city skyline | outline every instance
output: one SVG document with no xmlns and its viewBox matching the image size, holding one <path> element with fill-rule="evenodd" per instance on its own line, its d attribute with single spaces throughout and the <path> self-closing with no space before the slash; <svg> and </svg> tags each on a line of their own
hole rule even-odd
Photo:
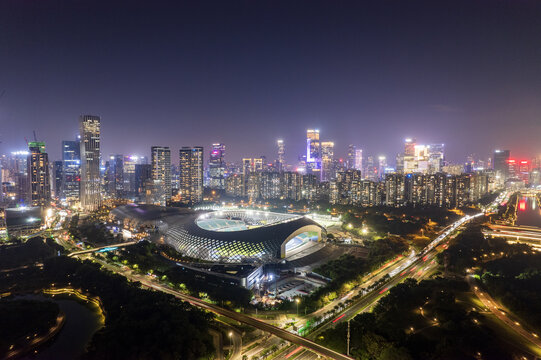
<svg viewBox="0 0 541 360">
<path fill-rule="evenodd" d="M 395 156 L 404 137 L 417 137 L 418 141 L 446 143 L 448 160 L 459 162 L 471 152 L 485 158 L 496 148 L 514 149 L 516 156 L 529 158 L 541 152 L 536 136 L 541 130 L 538 118 L 541 113 L 538 56 L 539 4 L 529 0 L 512 6 L 492 3 L 488 12 L 481 2 L 457 1 L 451 9 L 444 3 L 431 2 L 352 4 L 352 8 L 328 7 L 324 2 L 296 3 L 252 4 L 241 11 L 233 5 L 218 4 L 161 5 L 149 11 L 143 6 L 131 8 L 128 16 L 119 16 L 123 7 L 103 2 L 65 6 L 6 1 L 0 7 L 0 19 L 5 28 L 0 50 L 10 56 L 0 59 L 0 68 L 8 70 L 0 78 L 0 119 L 2 126 L 0 153 L 24 149 L 24 140 L 36 129 L 39 139 L 53 145 L 76 136 L 76 118 L 87 112 L 103 118 L 103 154 L 136 153 L 147 155 L 151 145 L 178 147 L 192 143 L 208 148 L 215 142 L 228 144 L 228 159 L 274 154 L 276 139 L 283 139 L 287 147 L 286 158 L 290 163 L 303 151 L 298 136 L 308 128 L 318 128 L 335 145 L 337 157 L 345 158 L 348 144 L 356 144 L 367 154 Z M 77 19 L 89 13 L 97 27 L 80 26 Z M 50 158 L 60 159 L 61 146 L 49 146 Z M 415 22 L 406 16 L 411 12 L 419 16 Z M 26 32 L 18 31 L 20 24 L 25 25 Z"/>
</svg>

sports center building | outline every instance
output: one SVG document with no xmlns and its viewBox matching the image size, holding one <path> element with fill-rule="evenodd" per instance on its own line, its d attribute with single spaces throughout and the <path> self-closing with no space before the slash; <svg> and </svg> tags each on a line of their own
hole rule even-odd
<svg viewBox="0 0 541 360">
<path fill-rule="evenodd" d="M 224 263 L 262 263 L 277 262 L 288 257 L 308 251 L 316 243 L 326 237 L 325 229 L 316 222 L 304 216 L 251 210 L 221 210 L 182 217 L 171 224 L 165 232 L 165 242 L 172 246 L 183 255 L 208 261 Z"/>
<path fill-rule="evenodd" d="M 278 263 L 284 259 L 299 258 L 321 248 L 321 243 L 326 237 L 325 228 L 316 222 L 304 216 L 253 210 L 243 210 L 193 211 L 188 209 L 168 208 L 152 205 L 139 205 L 131 204 L 115 208 L 110 214 L 109 221 L 115 228 L 128 230 L 136 234 L 143 231 L 154 235 L 152 240 L 168 244 L 185 256 L 215 263 L 228 263 L 237 264 L 246 263 L 255 264 Z"/>
</svg>

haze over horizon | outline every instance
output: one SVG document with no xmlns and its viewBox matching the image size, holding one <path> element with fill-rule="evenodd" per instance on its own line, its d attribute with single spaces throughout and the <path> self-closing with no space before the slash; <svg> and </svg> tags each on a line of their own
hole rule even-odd
<svg viewBox="0 0 541 360">
<path fill-rule="evenodd" d="M 201 2 L 186 4 L 131 2 L 125 4 L 102 1 L 73 3 L 7 0 L 0 3 L 0 54 L 0 87 L 0 122 L 2 126 L 0 153 L 25 148 L 24 138 L 32 139 L 32 130 L 45 142 L 52 159 L 60 159 L 60 141 L 73 139 L 78 132 L 78 115 L 93 114 L 102 116 L 103 157 L 112 154 L 149 154 L 151 145 L 170 146 L 176 160 L 179 146 L 204 145 L 206 160 L 211 142 L 226 143 L 228 161 L 238 161 L 241 157 L 265 155 L 272 161 L 276 155 L 275 139 L 285 139 L 287 159 L 291 164 L 304 149 L 306 128 L 320 128 L 322 139 L 336 142 L 336 155 L 344 158 L 348 143 L 360 146 L 367 155 L 386 155 L 392 164 L 406 137 L 415 137 L 421 143 L 445 143 L 447 160 L 461 163 L 469 153 L 485 159 L 496 148 L 510 149 L 514 157 L 528 158 L 541 154 L 539 135 L 541 131 L 541 21 L 541 3 L 533 1 L 455 1 L 452 5 L 430 1 L 351 3 L 336 6 L 335 2 L 311 1 L 259 3 Z"/>
</svg>

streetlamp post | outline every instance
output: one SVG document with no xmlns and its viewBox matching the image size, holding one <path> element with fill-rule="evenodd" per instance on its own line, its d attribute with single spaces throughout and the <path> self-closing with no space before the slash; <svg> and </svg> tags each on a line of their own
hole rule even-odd
<svg viewBox="0 0 541 360">
<path fill-rule="evenodd" d="M 298 312 L 300 300 L 301 299 L 297 298 L 295 299 L 297 310 L 297 317 L 299 314 L 299 312 Z"/>
</svg>

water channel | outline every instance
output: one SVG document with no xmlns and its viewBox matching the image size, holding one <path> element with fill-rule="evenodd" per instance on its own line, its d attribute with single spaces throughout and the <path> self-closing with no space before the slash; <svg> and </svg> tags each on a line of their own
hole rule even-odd
<svg viewBox="0 0 541 360">
<path fill-rule="evenodd" d="M 541 228 L 541 210 L 538 202 L 536 197 L 532 196 L 519 198 L 518 204 L 516 225 L 523 226 L 532 226 Z"/>
<path fill-rule="evenodd" d="M 41 295 L 26 295 L 17 297 L 17 299 L 26 299 L 40 301 L 51 301 L 57 304 L 62 312 L 66 315 L 66 320 L 64 326 L 53 340 L 49 344 L 39 348 L 38 353 L 25 356 L 24 359 L 44 360 L 63 359 L 77 359 L 83 354 L 94 333 L 102 326 L 101 321 L 101 317 L 97 310 L 88 305 L 85 305 L 75 300 L 71 300 L 68 296 L 58 296 L 54 298 L 49 296 Z"/>
</svg>

